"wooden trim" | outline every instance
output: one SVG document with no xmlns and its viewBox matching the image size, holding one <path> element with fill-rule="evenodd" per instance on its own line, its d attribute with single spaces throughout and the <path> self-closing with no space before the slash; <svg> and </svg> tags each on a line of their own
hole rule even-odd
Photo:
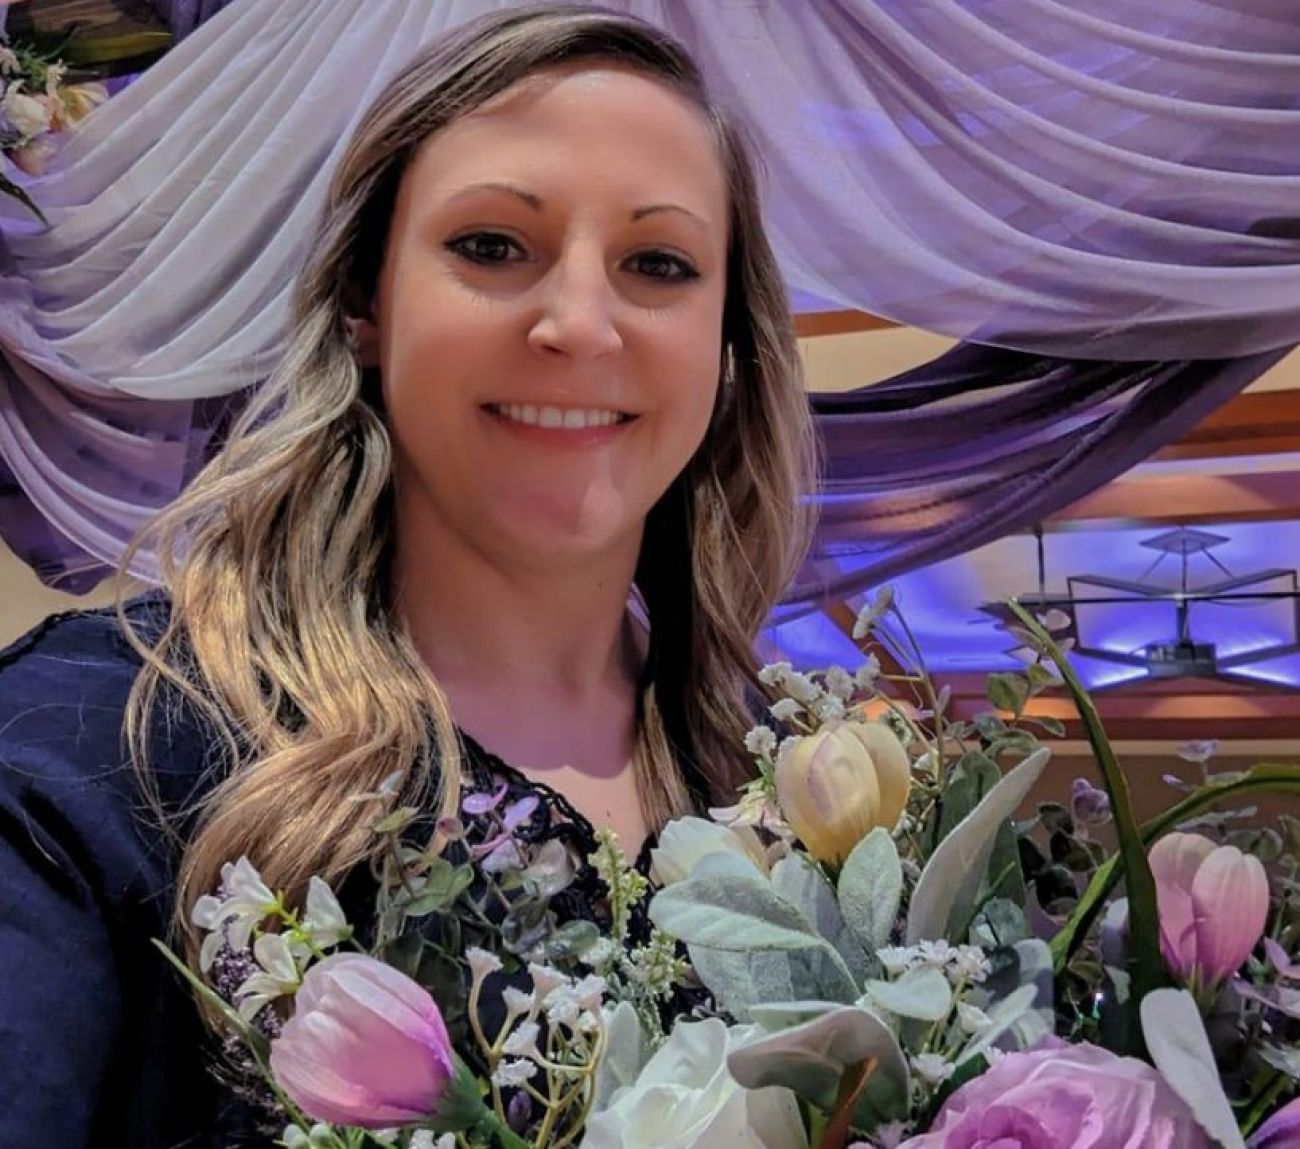
<svg viewBox="0 0 1300 1149">
<path fill-rule="evenodd" d="M 844 334 L 898 328 L 900 324 L 863 312 L 851 310 L 797 314 L 795 318 L 796 333 L 801 338 Z"/>
<path fill-rule="evenodd" d="M 1155 455 L 1155 459 L 1188 459 L 1212 457 L 1235 457 L 1300 451 L 1300 389 L 1241 394 L 1211 414 L 1178 443 L 1164 448 Z"/>
</svg>

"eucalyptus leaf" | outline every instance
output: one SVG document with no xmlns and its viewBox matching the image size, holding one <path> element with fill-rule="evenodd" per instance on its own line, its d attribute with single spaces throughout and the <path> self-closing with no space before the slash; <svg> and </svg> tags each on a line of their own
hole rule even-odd
<svg viewBox="0 0 1300 1149">
<path fill-rule="evenodd" d="M 1006 824 L 1042 774 L 1050 759 L 1050 750 L 1042 747 L 1001 779 L 976 807 L 938 846 L 924 868 L 913 895 L 907 921 L 906 944 L 913 945 L 923 940 L 949 939 L 960 943 L 962 937 L 950 937 L 950 930 L 964 933 L 973 914 L 977 897 L 999 830 Z"/>
<path fill-rule="evenodd" d="M 605 1044 L 595 1077 L 593 1110 L 597 1112 L 607 1107 L 614 1093 L 621 1088 L 632 1086 L 648 1061 L 651 1052 L 646 1035 L 634 1007 L 628 1001 L 622 1001 L 606 1015 Z"/>
<path fill-rule="evenodd" d="M 973 943 L 989 949 L 1012 945 L 1027 938 L 1030 934 L 1026 912 L 1015 902 L 1005 898 L 993 898 L 983 905 L 973 924 L 971 934 Z"/>
<path fill-rule="evenodd" d="M 741 1021 L 749 1020 L 753 1010 L 775 1002 L 786 1002 L 804 999 L 822 999 L 842 1003 L 854 1001 L 859 993 L 858 985 L 840 966 L 834 965 L 814 951 L 774 951 L 739 953 L 689 946 L 688 950 L 691 963 L 698 977 L 724 1010 Z"/>
<path fill-rule="evenodd" d="M 1147 994 L 1139 1004 L 1143 1035 L 1155 1065 L 1168 1084 L 1190 1108 L 1198 1123 L 1225 1149 L 1245 1149 L 1245 1142 L 1240 1132 L 1229 1101 L 1224 1092 L 1204 1024 L 1193 997 L 1185 990 L 1157 989 Z"/>
<path fill-rule="evenodd" d="M 825 1111 L 831 1111 L 845 1069 L 873 1057 L 878 1064 L 855 1108 L 854 1124 L 865 1128 L 906 1115 L 910 1084 L 907 1060 L 888 1024 L 871 1010 L 860 1006 L 837 1005 L 801 1024 L 745 1042 L 728 1056 L 728 1067 L 738 1083 L 749 1090 L 782 1085 Z"/>
<path fill-rule="evenodd" d="M 811 924 L 818 933 L 832 945 L 858 984 L 876 971 L 873 950 L 865 948 L 847 922 L 833 887 L 819 869 L 802 854 L 792 853 L 779 861 L 772 869 L 771 882 L 776 892 L 790 901 Z"/>
<path fill-rule="evenodd" d="M 962 1050 L 957 1059 L 959 1064 L 973 1057 L 981 1057 L 1010 1030 L 1035 1010 L 1037 988 L 1033 985 L 1023 985 L 1012 991 L 1010 995 L 1000 999 L 984 1008 L 984 1012 L 993 1024 L 986 1030 L 977 1036 Z M 1029 1043 L 1017 1040 L 1016 1048 L 1026 1048 Z"/>
<path fill-rule="evenodd" d="M 716 852 L 699 860 L 690 877 L 657 892 L 648 911 L 653 924 L 686 943 L 714 949 L 744 952 L 763 950 L 798 950 L 829 946 L 795 905 L 775 891 L 771 883 L 745 859 Z"/>
<path fill-rule="evenodd" d="M 844 919 L 860 943 L 873 951 L 888 944 L 900 906 L 903 884 L 903 874 L 897 848 L 887 830 L 877 826 L 852 850 L 842 867 L 838 882 L 839 907 Z"/>
<path fill-rule="evenodd" d="M 1000 710 L 1019 716 L 1023 710 L 1030 693 L 1030 683 L 1023 675 L 1008 673 L 997 673 L 989 676 L 987 687 L 987 696 L 990 703 Z"/>
<path fill-rule="evenodd" d="M 944 973 L 931 967 L 920 967 L 908 971 L 895 981 L 871 980 L 865 985 L 865 994 L 873 1005 L 889 1013 L 900 1017 L 932 1022 L 939 1021 L 947 1017 L 953 1006 L 952 987 Z"/>
</svg>

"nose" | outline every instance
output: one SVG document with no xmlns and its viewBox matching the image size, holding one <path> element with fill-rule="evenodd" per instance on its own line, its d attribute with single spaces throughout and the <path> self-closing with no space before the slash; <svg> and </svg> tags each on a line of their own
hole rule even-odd
<svg viewBox="0 0 1300 1149">
<path fill-rule="evenodd" d="M 618 299 L 601 252 L 573 245 L 549 270 L 539 287 L 539 307 L 528 332 L 528 341 L 533 350 L 546 355 L 562 354 L 580 360 L 605 358 L 622 350 L 622 340 L 617 320 Z"/>
</svg>

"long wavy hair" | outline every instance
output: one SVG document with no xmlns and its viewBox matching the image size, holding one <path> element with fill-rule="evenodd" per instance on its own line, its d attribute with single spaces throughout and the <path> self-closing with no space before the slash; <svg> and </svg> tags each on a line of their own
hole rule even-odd
<svg viewBox="0 0 1300 1149">
<path fill-rule="evenodd" d="M 806 552 L 810 527 L 805 497 L 815 480 L 816 449 L 787 298 L 762 226 L 754 171 L 742 134 L 712 101 L 694 64 L 678 44 L 649 25 L 604 10 L 547 5 L 499 12 L 427 47 L 387 88 L 362 121 L 340 162 L 293 302 L 291 335 L 283 360 L 234 425 L 224 446 L 181 496 L 134 543 L 125 563 L 144 545 L 155 549 L 172 608 L 162 636 L 135 634 L 121 603 L 118 614 L 145 663 L 132 693 L 126 733 L 133 758 L 149 783 L 149 733 L 166 696 L 192 702 L 221 735 L 226 753 L 219 781 L 189 814 L 178 883 L 175 926 L 195 945 L 187 910 L 197 896 L 218 886 L 222 863 L 248 854 L 272 888 L 299 895 L 313 873 L 335 881 L 374 851 L 375 806 L 349 800 L 368 792 L 450 813 L 458 807 L 462 773 L 457 732 L 445 697 L 389 602 L 393 538 L 392 448 L 373 371 L 362 371 L 349 344 L 347 316 L 374 293 L 399 182 L 419 145 L 444 127 L 537 70 L 579 61 L 613 61 L 669 86 L 693 104 L 712 130 L 730 191 L 730 223 L 720 392 L 701 448 L 649 514 L 634 584 L 649 622 L 648 654 L 639 688 L 635 775 L 644 815 L 652 828 L 707 799 L 724 799 L 738 780 L 757 632 Z"/>
</svg>

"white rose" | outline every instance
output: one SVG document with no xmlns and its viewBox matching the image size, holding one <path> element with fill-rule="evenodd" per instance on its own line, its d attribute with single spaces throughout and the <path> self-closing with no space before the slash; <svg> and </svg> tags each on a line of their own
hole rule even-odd
<svg viewBox="0 0 1300 1149">
<path fill-rule="evenodd" d="M 654 1054 L 633 1085 L 617 1090 L 607 1108 L 591 1116 L 580 1149 L 805 1149 L 808 1144 L 794 1095 L 781 1087 L 748 1091 L 739 1086 L 726 1067 L 729 1050 L 749 1039 L 753 1026 L 729 1030 L 719 1019 L 679 1023 L 663 1046 Z"/>
<path fill-rule="evenodd" d="M 725 852 L 734 853 L 747 859 L 763 872 L 767 872 L 766 851 L 753 828 L 746 825 L 727 826 L 699 817 L 688 816 L 672 820 L 662 831 L 657 846 L 651 852 L 652 874 L 658 884 L 665 887 L 686 879 L 700 859 L 712 853 Z"/>
<path fill-rule="evenodd" d="M 50 108 L 45 101 L 21 92 L 16 85 L 10 87 L 0 102 L 0 112 L 12 127 L 26 140 L 41 134 L 50 128 L 52 120 Z"/>
</svg>

